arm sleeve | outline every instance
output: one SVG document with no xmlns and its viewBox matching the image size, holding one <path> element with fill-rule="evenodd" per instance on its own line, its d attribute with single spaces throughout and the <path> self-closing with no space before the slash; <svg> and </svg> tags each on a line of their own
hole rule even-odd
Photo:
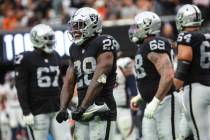
<svg viewBox="0 0 210 140">
<path fill-rule="evenodd" d="M 16 78 L 15 76 L 16 84 L 16 85 L 18 97 L 20 104 L 21 107 L 23 112 L 23 115 L 27 115 L 31 112 L 29 104 L 29 100 L 28 85 L 29 81 L 28 78 L 29 72 L 26 66 L 27 66 L 26 60 L 22 54 L 21 54 L 16 57 L 16 59 L 18 59 L 18 58 L 17 57 L 23 57 L 21 61 L 20 58 L 19 58 L 20 61 L 17 64 L 17 60 L 15 61 L 15 72 Z"/>
<path fill-rule="evenodd" d="M 130 75 L 126 77 L 126 86 L 130 91 L 130 96 L 136 96 L 138 93 L 137 87 L 136 80 L 134 75 Z"/>
</svg>

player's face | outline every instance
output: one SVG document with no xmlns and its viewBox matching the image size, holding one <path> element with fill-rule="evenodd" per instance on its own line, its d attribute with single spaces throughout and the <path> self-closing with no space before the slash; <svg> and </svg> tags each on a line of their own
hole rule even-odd
<svg viewBox="0 0 210 140">
<path fill-rule="evenodd" d="M 82 31 L 85 27 L 85 23 L 81 21 L 77 22 L 74 22 L 70 23 L 70 32 L 75 39 L 79 39 L 82 35 Z"/>
</svg>

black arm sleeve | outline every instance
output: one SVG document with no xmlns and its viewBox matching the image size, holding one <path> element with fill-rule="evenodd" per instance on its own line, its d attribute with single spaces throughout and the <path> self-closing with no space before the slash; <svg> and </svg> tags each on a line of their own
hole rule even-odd
<svg viewBox="0 0 210 140">
<path fill-rule="evenodd" d="M 126 77 L 126 87 L 129 88 L 130 92 L 131 90 L 131 95 L 129 96 L 136 96 L 138 94 L 136 80 L 134 75 L 130 75 Z"/>
<path fill-rule="evenodd" d="M 15 76 L 16 84 L 16 85 L 18 97 L 20 104 L 21 107 L 24 115 L 28 115 L 31 111 L 29 105 L 29 101 L 28 84 L 29 82 L 28 77 L 29 73 L 27 67 L 26 67 L 27 65 L 25 61 L 26 61 L 24 57 L 20 62 L 20 63 L 17 64 L 16 62 L 15 66 L 15 70 L 16 78 Z"/>
</svg>

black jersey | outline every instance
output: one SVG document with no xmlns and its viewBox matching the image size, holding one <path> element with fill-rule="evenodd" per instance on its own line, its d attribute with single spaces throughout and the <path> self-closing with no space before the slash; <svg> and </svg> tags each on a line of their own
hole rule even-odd
<svg viewBox="0 0 210 140">
<path fill-rule="evenodd" d="M 106 102 L 110 109 L 116 112 L 116 104 L 113 95 L 113 88 L 115 84 L 116 76 L 116 47 L 118 46 L 118 42 L 112 37 L 108 35 L 102 35 L 100 36 L 94 37 L 86 41 L 83 46 L 78 46 L 74 44 L 70 47 L 70 57 L 72 62 L 73 62 L 76 72 L 77 88 L 79 101 L 79 105 L 81 104 L 86 94 L 86 92 L 94 74 L 96 68 L 97 62 L 97 57 L 101 54 L 105 52 L 109 51 L 113 52 L 114 56 L 114 61 L 112 69 L 110 73 L 107 78 L 107 81 L 103 88 L 102 93 L 99 94 L 95 100 L 95 102 Z"/>
<path fill-rule="evenodd" d="M 163 53 L 167 53 L 172 61 L 172 55 L 171 57 L 172 51 L 172 50 L 170 42 L 166 39 L 162 37 L 154 37 L 154 38 L 144 43 L 138 47 L 137 53 L 135 57 L 135 65 L 137 76 L 137 81 L 138 87 L 143 99 L 147 102 L 150 102 L 155 95 L 159 85 L 160 77 L 160 76 L 154 65 L 147 57 L 147 55 L 151 52 Z"/>
<path fill-rule="evenodd" d="M 189 70 L 188 75 L 185 82 L 185 85 L 190 83 L 197 82 L 207 85 L 210 85 L 210 34 L 204 34 L 200 32 L 183 32 L 178 35 L 177 42 L 178 46 L 180 44 L 186 45 L 192 48 L 193 52 L 193 57 Z"/>
<path fill-rule="evenodd" d="M 35 115 L 39 114 L 44 113 L 54 112 L 59 110 L 59 101 L 60 87 L 58 81 L 60 74 L 60 70 L 59 68 L 61 59 L 57 52 L 53 52 L 53 53 L 46 56 L 46 55 L 41 54 L 35 50 L 36 51 L 22 53 L 16 56 L 15 62 L 16 78 L 16 84 L 18 96 L 24 115 L 26 115 L 31 112 L 31 113 Z"/>
</svg>

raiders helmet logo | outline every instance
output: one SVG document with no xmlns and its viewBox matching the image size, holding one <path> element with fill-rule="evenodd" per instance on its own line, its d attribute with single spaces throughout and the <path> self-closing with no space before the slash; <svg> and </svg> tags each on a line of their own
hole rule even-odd
<svg viewBox="0 0 210 140">
<path fill-rule="evenodd" d="M 90 17 L 91 21 L 95 24 L 97 24 L 98 20 L 98 16 L 94 14 L 91 14 Z"/>
<path fill-rule="evenodd" d="M 151 25 L 152 21 L 153 20 L 149 18 L 145 18 L 143 21 L 144 25 L 147 27 L 149 27 Z"/>
</svg>

